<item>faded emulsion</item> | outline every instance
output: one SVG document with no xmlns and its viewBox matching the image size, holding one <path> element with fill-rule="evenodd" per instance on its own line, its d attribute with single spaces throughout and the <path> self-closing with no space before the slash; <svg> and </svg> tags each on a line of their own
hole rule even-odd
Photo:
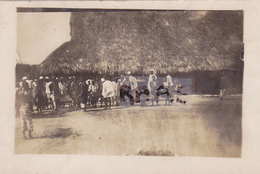
<svg viewBox="0 0 260 174">
<path fill-rule="evenodd" d="M 17 55 L 19 60 L 16 67 L 16 95 L 15 154 L 70 154 L 109 155 L 176 156 L 221 157 L 241 158 L 242 136 L 242 92 L 244 63 L 243 22 L 243 10 L 227 11 L 157 10 L 90 9 L 23 8 L 17 8 L 18 24 L 17 33 L 19 40 Z M 24 25 L 38 32 L 42 41 L 47 44 L 43 47 L 37 46 L 39 41 L 25 31 Z M 22 43 L 33 46 L 32 52 L 36 53 L 51 47 L 51 53 L 41 52 L 42 58 L 34 56 L 28 59 L 30 53 Z M 58 26 L 66 28 L 69 32 L 60 33 Z M 53 49 L 52 42 L 62 43 Z M 24 100 L 25 96 L 31 96 L 30 100 Z M 36 59 L 40 64 L 30 63 Z M 41 25 L 37 28 L 37 22 L 36 17 Z M 68 17 L 62 19 L 62 13 Z M 26 136 L 29 129 L 31 136 Z M 66 39 L 60 39 L 65 35 Z"/>
</svg>

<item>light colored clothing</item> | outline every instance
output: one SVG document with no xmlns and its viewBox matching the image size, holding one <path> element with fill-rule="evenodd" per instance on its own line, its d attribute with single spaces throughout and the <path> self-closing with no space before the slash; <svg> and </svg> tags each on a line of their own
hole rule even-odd
<svg viewBox="0 0 260 174">
<path fill-rule="evenodd" d="M 151 81 L 153 81 L 153 77 L 152 79 L 153 75 L 155 78 L 154 80 L 156 81 L 157 80 L 157 76 L 155 74 L 151 74 L 150 76 L 149 74 L 148 82 L 147 86 L 149 91 L 151 92 Z"/>
<path fill-rule="evenodd" d="M 30 90 L 32 87 L 32 82 L 34 81 L 30 80 L 26 80 L 27 84 L 28 83 Z"/>
<path fill-rule="evenodd" d="M 174 85 L 172 81 L 172 77 L 169 75 L 166 76 L 167 85 L 167 87 L 169 83 L 170 85 L 170 87 Z"/>
<path fill-rule="evenodd" d="M 66 90 L 66 87 L 65 82 L 63 85 L 62 82 L 59 82 L 58 84 L 59 90 L 61 93 L 61 95 L 65 94 Z"/>
<path fill-rule="evenodd" d="M 105 98 L 113 97 L 115 96 L 114 87 L 114 86 L 112 82 L 108 80 L 107 79 L 104 83 L 103 81 L 102 96 Z"/>
<path fill-rule="evenodd" d="M 152 76 L 155 76 L 155 80 L 157 80 L 157 76 L 154 74 L 150 74 L 148 78 L 148 83 L 152 80 Z"/>
<path fill-rule="evenodd" d="M 46 89 L 45 87 L 46 91 L 46 94 L 50 94 L 51 93 L 50 86 L 52 83 L 53 82 L 46 82 Z"/>
<path fill-rule="evenodd" d="M 98 85 L 94 84 L 96 85 L 91 85 L 93 84 L 89 85 L 88 91 L 91 92 L 96 93 L 98 88 Z"/>
<path fill-rule="evenodd" d="M 135 90 L 137 88 L 138 84 L 137 83 L 137 79 L 135 77 L 131 76 L 127 77 L 126 78 L 126 79 L 123 83 L 123 85 L 129 85 L 131 88 L 131 90 Z"/>
</svg>

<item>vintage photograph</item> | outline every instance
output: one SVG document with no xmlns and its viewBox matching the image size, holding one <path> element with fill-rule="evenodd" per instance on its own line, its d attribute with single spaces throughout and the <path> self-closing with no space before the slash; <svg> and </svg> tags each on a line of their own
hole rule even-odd
<svg viewBox="0 0 260 174">
<path fill-rule="evenodd" d="M 16 87 L 15 114 L 15 154 L 69 154 L 133 156 L 214 157 L 241 158 L 243 132 L 242 127 L 242 108 L 244 61 L 244 47 L 243 34 L 244 12 L 240 10 L 157 10 L 97 9 L 48 8 L 17 8 L 17 42 L 15 76 Z"/>
</svg>

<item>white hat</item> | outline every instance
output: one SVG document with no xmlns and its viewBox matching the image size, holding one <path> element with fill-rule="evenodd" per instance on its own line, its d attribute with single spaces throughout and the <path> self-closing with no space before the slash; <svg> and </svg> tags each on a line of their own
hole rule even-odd
<svg viewBox="0 0 260 174">
<path fill-rule="evenodd" d="M 43 78 L 43 76 L 40 76 L 39 79 L 42 80 Z"/>
<path fill-rule="evenodd" d="M 27 77 L 25 76 L 21 79 L 23 80 L 27 80 Z"/>
<path fill-rule="evenodd" d="M 101 82 L 104 82 L 106 80 L 103 78 L 101 78 Z"/>
<path fill-rule="evenodd" d="M 132 73 L 129 71 L 126 73 L 129 75 Z"/>
<path fill-rule="evenodd" d="M 48 75 L 47 77 L 46 75 L 45 79 L 49 79 Z"/>
</svg>

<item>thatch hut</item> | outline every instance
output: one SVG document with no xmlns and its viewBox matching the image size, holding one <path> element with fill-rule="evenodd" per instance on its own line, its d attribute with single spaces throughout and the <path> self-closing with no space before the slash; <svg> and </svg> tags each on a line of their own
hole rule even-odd
<svg viewBox="0 0 260 174">
<path fill-rule="evenodd" d="M 115 73 L 123 74 L 129 70 L 137 75 L 144 75 L 148 74 L 150 69 L 155 69 L 156 73 L 165 74 L 188 73 L 196 71 L 213 71 L 230 70 L 241 71 L 243 66 L 241 59 L 241 55 L 243 43 L 243 11 L 173 11 L 131 10 L 89 10 L 84 12 L 72 12 L 70 21 L 71 29 L 71 40 L 65 43 L 55 50 L 40 64 L 37 72 L 42 75 L 53 74 L 63 74 L 63 75 L 92 73 L 113 75 Z"/>
<path fill-rule="evenodd" d="M 112 73 L 116 71 L 123 73 L 128 70 L 130 70 L 135 73 L 146 73 L 152 68 L 163 73 L 170 72 L 189 72 L 197 70 L 239 69 L 241 63 L 240 59 L 243 40 L 243 15 L 242 11 L 143 11 L 120 11 L 102 10 L 104 11 L 72 12 L 70 24 L 71 26 L 71 41 L 65 43 L 51 53 L 41 64 L 38 72 L 42 74 L 57 73 L 62 73 L 66 74 L 91 72 L 106 73 Z"/>
</svg>

